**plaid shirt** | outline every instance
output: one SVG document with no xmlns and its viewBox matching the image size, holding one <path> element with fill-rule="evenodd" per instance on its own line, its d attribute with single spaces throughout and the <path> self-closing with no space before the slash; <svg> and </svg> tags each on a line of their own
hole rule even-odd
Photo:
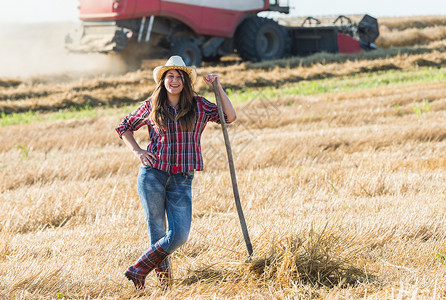
<svg viewBox="0 0 446 300">
<path fill-rule="evenodd" d="M 117 132 L 121 138 L 123 133 L 129 130 L 132 132 L 137 130 L 147 124 L 149 134 L 150 144 L 146 150 L 156 155 L 157 159 L 154 163 L 152 167 L 166 172 L 179 173 L 203 170 L 203 161 L 200 141 L 202 133 L 208 121 L 220 123 L 217 106 L 213 103 L 200 96 L 196 96 L 196 114 L 195 123 L 193 131 L 182 131 L 178 122 L 168 120 L 167 127 L 167 131 L 156 126 L 152 119 L 148 120 L 148 117 L 151 111 L 152 102 L 149 98 L 135 110 L 124 118 L 116 129 Z M 176 111 L 173 107 L 169 106 L 169 112 L 176 116 Z"/>
</svg>

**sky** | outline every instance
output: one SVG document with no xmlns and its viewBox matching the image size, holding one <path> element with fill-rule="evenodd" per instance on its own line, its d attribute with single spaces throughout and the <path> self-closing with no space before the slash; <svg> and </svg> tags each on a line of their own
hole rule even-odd
<svg viewBox="0 0 446 300">
<path fill-rule="evenodd" d="M 342 14 L 346 15 L 357 14 L 369 14 L 376 17 L 385 16 L 446 15 L 446 0 L 289 0 L 292 15 L 301 16 L 329 16 Z M 78 0 L 0 0 L 2 7 L 0 11 L 0 22 L 42 22 L 65 21 L 77 21 L 77 10 Z"/>
</svg>

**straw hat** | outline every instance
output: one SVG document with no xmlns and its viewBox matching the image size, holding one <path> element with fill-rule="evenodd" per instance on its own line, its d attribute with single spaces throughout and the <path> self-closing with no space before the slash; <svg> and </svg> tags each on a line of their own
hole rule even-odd
<svg viewBox="0 0 446 300">
<path fill-rule="evenodd" d="M 185 71 L 189 76 L 192 82 L 194 82 L 197 76 L 195 69 L 191 67 L 186 66 L 183 60 L 180 56 L 171 56 L 168 60 L 164 66 L 160 66 L 156 67 L 153 71 L 153 77 L 156 83 L 158 83 L 165 72 L 171 69 L 177 69 Z"/>
</svg>

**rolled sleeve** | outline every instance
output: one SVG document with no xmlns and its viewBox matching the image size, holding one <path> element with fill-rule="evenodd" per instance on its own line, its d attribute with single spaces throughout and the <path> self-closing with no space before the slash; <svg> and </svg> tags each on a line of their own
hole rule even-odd
<svg viewBox="0 0 446 300">
<path fill-rule="evenodd" d="M 147 119 L 150 113 L 150 104 L 149 100 L 142 104 L 133 112 L 123 118 L 119 125 L 115 129 L 121 139 L 124 132 L 129 131 L 133 132 L 137 130 L 143 126 L 148 124 Z"/>
<path fill-rule="evenodd" d="M 219 124 L 221 123 L 218 112 L 218 108 L 216 104 L 213 103 L 202 97 L 201 98 L 203 111 L 204 111 L 208 118 L 208 121 L 215 122 Z M 223 113 L 224 115 L 226 125 L 227 124 L 231 123 L 229 122 L 225 113 Z"/>
</svg>

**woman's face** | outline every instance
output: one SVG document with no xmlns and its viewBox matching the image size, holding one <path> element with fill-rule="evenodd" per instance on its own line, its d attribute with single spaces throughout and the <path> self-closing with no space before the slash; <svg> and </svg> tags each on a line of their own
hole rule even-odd
<svg viewBox="0 0 446 300">
<path fill-rule="evenodd" d="M 164 81 L 164 85 L 168 93 L 176 95 L 179 95 L 183 89 L 183 79 L 181 74 L 176 70 L 172 69 L 167 71 L 166 74 Z"/>
</svg>

